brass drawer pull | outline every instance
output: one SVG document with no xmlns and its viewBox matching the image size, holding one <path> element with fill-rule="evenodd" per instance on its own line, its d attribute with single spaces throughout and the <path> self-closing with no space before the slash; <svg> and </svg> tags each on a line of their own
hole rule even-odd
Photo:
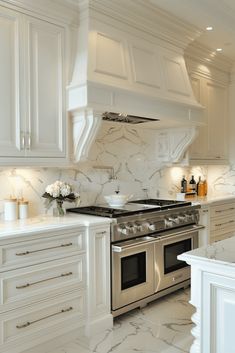
<svg viewBox="0 0 235 353">
<path fill-rule="evenodd" d="M 74 273 L 71 272 L 66 272 L 68 273 L 62 273 L 61 275 L 52 277 L 45 279 L 40 280 L 35 282 L 28 283 L 21 285 L 16 286 L 16 289 L 21 289 L 26 288 L 33 285 L 41 283 L 55 279 L 63 277 L 70 276 Z"/>
<path fill-rule="evenodd" d="M 234 220 L 230 220 L 230 221 L 218 224 L 215 224 L 215 226 L 220 226 L 232 223 L 234 223 Z"/>
<path fill-rule="evenodd" d="M 230 208 L 222 210 L 217 210 L 214 212 L 219 213 L 220 213 L 232 210 L 235 210 L 235 208 L 233 207 Z"/>
<path fill-rule="evenodd" d="M 38 252 L 54 249 L 61 248 L 61 247 L 65 247 L 72 246 L 73 244 L 71 241 L 70 243 L 62 244 L 58 246 L 49 247 L 41 249 L 31 251 L 27 251 L 19 253 L 14 254 L 17 256 L 23 256 L 31 254 Z"/>
<path fill-rule="evenodd" d="M 101 232 L 96 232 L 96 235 L 103 235 L 107 233 L 107 231 L 99 231 Z"/>
<path fill-rule="evenodd" d="M 74 309 L 72 308 L 74 307 L 69 307 L 65 309 L 63 309 L 60 311 L 38 319 L 30 322 L 26 322 L 22 324 L 16 325 L 17 330 L 18 329 L 25 328 L 35 323 L 51 317 L 58 315 L 62 313 L 68 312 Z"/>
</svg>

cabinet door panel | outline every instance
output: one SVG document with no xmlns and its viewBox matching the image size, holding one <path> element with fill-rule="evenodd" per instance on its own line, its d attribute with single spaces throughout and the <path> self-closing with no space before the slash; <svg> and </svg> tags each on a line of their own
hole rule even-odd
<svg viewBox="0 0 235 353">
<path fill-rule="evenodd" d="M 202 335 L 201 339 L 202 345 L 201 353 L 235 353 L 234 336 L 235 312 L 235 279 L 221 275 L 204 272 L 203 275 L 203 288 L 202 311 Z"/>
<path fill-rule="evenodd" d="M 21 105 L 19 99 L 19 92 L 23 90 L 22 77 L 19 76 L 22 74 L 20 63 L 20 56 L 21 52 L 19 51 L 20 31 L 19 29 L 21 20 L 20 16 L 15 12 L 1 7 L 0 10 L 0 76 L 0 151 L 0 157 L 7 156 L 20 156 L 24 153 L 21 149 L 21 145 L 20 132 L 23 128 L 20 123 Z"/>
<path fill-rule="evenodd" d="M 228 130 L 228 116 L 227 112 L 228 102 L 228 94 L 226 85 L 221 84 L 196 74 L 191 77 L 191 82 L 195 97 L 205 107 L 204 114 L 204 120 L 206 124 L 205 126 L 199 127 L 199 134 L 190 148 L 190 159 L 192 160 L 203 161 L 207 163 L 211 163 L 220 164 L 225 162 L 228 157 L 227 142 Z"/>
<path fill-rule="evenodd" d="M 78 255 L 68 258 L 66 258 L 55 261 L 51 261 L 38 265 L 5 272 L 0 275 L 0 279 L 2 294 L 0 302 L 0 313 L 9 311 L 25 305 L 29 305 L 42 299 L 51 298 L 59 294 L 77 289 L 85 288 L 85 273 L 86 269 L 85 264 L 85 255 Z"/>
<path fill-rule="evenodd" d="M 227 95 L 226 88 L 216 84 L 207 81 L 207 89 L 206 87 L 208 105 L 207 103 L 208 120 L 208 124 L 210 128 L 208 131 L 208 137 L 209 155 L 217 159 L 225 158 L 226 154 L 226 148 L 227 138 L 226 140 L 227 132 L 227 113 L 226 109 L 227 105 Z"/>
<path fill-rule="evenodd" d="M 208 132 L 208 125 L 198 127 L 198 135 L 193 143 L 190 148 L 190 150 L 191 158 L 196 159 L 204 158 L 204 157 L 208 150 L 207 138 Z M 203 105 L 204 105 L 203 98 L 203 86 L 201 81 L 200 78 L 195 77 L 191 77 L 191 83 L 194 94 L 197 101 Z M 204 110 L 203 115 L 204 113 L 204 119 L 205 123 L 207 123 L 206 121 L 207 117 Z"/>
<path fill-rule="evenodd" d="M 27 45 L 27 66 L 28 70 L 27 75 L 29 87 L 28 88 L 29 103 L 27 112 L 29 121 L 28 132 L 28 136 L 26 136 L 26 145 L 27 155 L 38 157 L 58 157 L 65 156 L 65 110 L 63 89 L 64 85 L 63 65 L 64 65 L 64 30 L 62 27 L 39 20 L 27 17 L 27 36 L 28 40 Z"/>
</svg>

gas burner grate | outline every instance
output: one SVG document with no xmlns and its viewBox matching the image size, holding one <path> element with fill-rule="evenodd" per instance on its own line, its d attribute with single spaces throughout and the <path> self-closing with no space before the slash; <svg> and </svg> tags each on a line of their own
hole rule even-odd
<svg viewBox="0 0 235 353">
<path fill-rule="evenodd" d="M 122 214 L 125 214 L 129 211 L 122 209 L 112 208 L 96 206 L 89 206 L 85 207 L 80 207 L 67 209 L 68 212 L 70 212 L 86 214 L 98 216 L 108 217 L 112 218 L 118 216 Z"/>
<path fill-rule="evenodd" d="M 135 203 L 142 204 L 153 205 L 161 207 L 161 209 L 176 208 L 186 206 L 190 206 L 191 204 L 191 202 L 187 201 L 167 200 L 161 199 L 144 199 L 142 200 L 137 200 L 128 202 L 131 203 Z"/>
</svg>

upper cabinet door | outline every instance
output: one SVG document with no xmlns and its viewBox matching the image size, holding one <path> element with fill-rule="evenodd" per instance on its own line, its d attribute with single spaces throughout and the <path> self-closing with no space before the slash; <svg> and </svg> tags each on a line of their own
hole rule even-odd
<svg viewBox="0 0 235 353">
<path fill-rule="evenodd" d="M 20 49 L 20 40 L 21 16 L 16 12 L 0 7 L 0 157 L 21 156 L 24 154 L 24 135 L 21 136 L 21 132 L 24 128 L 22 125 L 21 117 L 22 113 L 22 106 L 19 94 L 24 90 L 23 77 L 23 71 L 20 62 L 20 57 L 22 53 Z"/>
<path fill-rule="evenodd" d="M 228 151 L 227 147 L 228 135 L 228 91 L 226 85 L 194 74 L 191 79 L 192 86 L 195 95 L 199 102 L 205 107 L 204 114 L 204 120 L 207 124 L 199 128 L 199 135 L 191 146 L 190 149 L 190 158 L 192 162 L 200 163 L 200 161 L 205 164 L 223 164 L 228 162 Z"/>
<path fill-rule="evenodd" d="M 208 133 L 208 153 L 211 158 L 218 160 L 227 158 L 228 150 L 227 152 L 228 138 L 228 133 L 227 129 L 228 125 L 228 114 L 227 110 L 228 104 L 228 98 L 227 87 L 224 86 L 211 81 L 206 81 L 207 103 L 208 125 L 209 126 Z"/>
<path fill-rule="evenodd" d="M 64 45 L 65 39 L 65 29 L 57 25 L 41 20 L 30 17 L 26 17 L 26 75 L 28 104 L 26 113 L 27 117 L 28 125 L 26 129 L 26 155 L 33 157 L 61 157 L 65 156 L 66 123 L 65 100 L 64 92 L 65 87 L 64 58 L 65 49 Z"/>
<path fill-rule="evenodd" d="M 208 154 L 208 128 L 207 113 L 206 108 L 203 112 L 204 116 L 205 125 L 197 128 L 199 133 L 197 137 L 193 143 L 190 147 L 190 158 L 193 159 L 202 159 L 207 158 Z M 191 76 L 191 83 L 195 98 L 196 98 L 198 102 L 202 104 L 204 107 L 206 104 L 205 93 L 203 90 L 203 80 L 199 77 L 195 76 Z"/>
</svg>

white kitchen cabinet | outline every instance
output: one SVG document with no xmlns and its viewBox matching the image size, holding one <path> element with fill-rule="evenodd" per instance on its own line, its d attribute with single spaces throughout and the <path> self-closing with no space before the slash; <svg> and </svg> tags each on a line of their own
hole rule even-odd
<svg viewBox="0 0 235 353">
<path fill-rule="evenodd" d="M 213 203 L 210 208 L 210 243 L 221 240 L 225 239 L 233 235 L 235 230 L 235 201 L 229 201 L 225 202 L 221 202 L 220 204 L 213 205 Z"/>
<path fill-rule="evenodd" d="M 78 332 L 88 335 L 111 328 L 113 324 L 110 301 L 110 220 L 82 226 L 81 221 L 77 224 L 65 226 L 67 221 L 65 216 L 60 225 L 49 227 L 51 221 L 49 219 L 45 229 L 41 226 L 23 232 L 21 224 L 18 224 L 20 235 L 12 228 L 12 235 L 0 237 L 0 353 L 20 353 L 27 349 L 33 350 L 35 346 L 44 344 L 42 349 L 52 348 L 53 342 L 46 342 L 63 335 L 66 341 L 66 333 Z"/>
<path fill-rule="evenodd" d="M 79 255 L 52 261 L 11 271 L 7 271 L 0 274 L 0 284 L 2 292 L 0 303 L 0 313 L 19 308 L 39 301 L 46 298 L 53 298 L 58 295 L 75 290 L 84 289 L 86 285 L 86 262 L 85 255 L 81 254 Z"/>
<path fill-rule="evenodd" d="M 74 291 L 61 296 L 56 296 L 52 299 L 40 301 L 24 307 L 20 307 L 14 310 L 1 314 L 0 337 L 0 353 L 18 353 L 40 344 L 51 339 L 67 334 L 72 330 L 77 329 L 84 324 L 85 306 L 85 297 L 83 291 Z"/>
<path fill-rule="evenodd" d="M 22 16 L 17 12 L 1 7 L 0 8 L 0 64 L 0 117 L 0 157 L 14 156 L 17 157 L 25 155 L 21 145 L 21 132 L 23 129 L 22 122 L 23 110 L 22 112 L 23 99 L 23 95 L 20 95 L 22 84 L 24 78 L 22 68 L 23 63 L 22 50 L 20 44 L 22 35 L 21 31 L 22 25 Z"/>
<path fill-rule="evenodd" d="M 18 353 L 85 325 L 86 314 L 87 276 L 86 227 L 76 226 L 71 229 L 61 229 L 44 232 L 32 232 L 29 236 L 24 235 L 8 240 L 0 237 L 0 288 L 1 292 L 0 301 L 0 353 Z"/>
<path fill-rule="evenodd" d="M 202 337 L 202 348 L 201 352 L 212 353 L 235 353 L 234 336 L 235 314 L 235 279 L 223 274 L 203 273 L 202 282 L 203 293 L 201 319 L 203 331 Z"/>
<path fill-rule="evenodd" d="M 200 231 L 199 238 L 199 247 L 210 244 L 214 242 L 228 238 L 234 235 L 235 229 L 235 199 L 228 199 L 214 202 L 207 204 L 201 206 L 200 212 L 200 218 L 199 223 L 205 227 L 204 229 Z"/>
<path fill-rule="evenodd" d="M 198 128 L 199 132 L 198 136 L 193 143 L 190 148 L 189 156 L 192 163 L 217 164 L 227 163 L 228 157 L 227 140 L 228 142 L 228 90 L 226 85 L 208 78 L 203 77 L 199 75 L 193 74 L 191 78 L 192 87 L 196 98 L 205 108 L 204 113 L 204 120 L 207 124 Z"/>
<path fill-rule="evenodd" d="M 30 164 L 36 164 L 48 158 L 58 160 L 66 157 L 66 131 L 65 92 L 65 44 L 66 28 L 62 25 L 26 15 L 20 12 L 0 6 L 0 49 L 1 53 L 0 64 L 0 73 L 2 78 L 0 84 L 0 163 L 21 165 Z"/>
<path fill-rule="evenodd" d="M 194 337 L 194 341 L 190 349 L 190 353 L 235 353 L 234 336 L 235 314 L 235 276 L 234 257 L 235 237 L 201 248 L 180 255 L 179 259 L 187 262 L 191 267 L 191 298 L 190 303 L 197 309 L 193 315 L 192 319 L 194 326 L 191 333 Z"/>
<path fill-rule="evenodd" d="M 199 247 L 206 245 L 208 245 L 210 241 L 210 207 L 207 205 L 202 205 L 200 210 L 199 211 L 199 216 L 200 218 L 199 223 L 204 226 L 204 229 L 200 230 L 199 235 Z"/>
<path fill-rule="evenodd" d="M 89 235 L 87 238 L 87 256 L 88 278 L 87 284 L 88 286 L 87 310 L 88 314 L 86 333 L 89 336 L 97 332 L 97 324 L 100 330 L 112 327 L 113 319 L 111 313 L 110 288 L 111 288 L 110 279 L 110 227 L 108 223 L 106 226 L 89 227 Z"/>
<path fill-rule="evenodd" d="M 26 240 L 21 237 L 21 242 L 12 242 L 0 245 L 0 273 L 6 271 L 45 262 L 51 260 L 72 256 L 85 251 L 86 248 L 85 243 L 85 231 L 77 229 L 78 230 L 67 230 L 66 233 L 62 230 L 58 230 L 54 232 L 50 231 L 49 233 L 43 232 L 44 238 L 40 232 L 38 237 L 36 234 Z"/>
</svg>

